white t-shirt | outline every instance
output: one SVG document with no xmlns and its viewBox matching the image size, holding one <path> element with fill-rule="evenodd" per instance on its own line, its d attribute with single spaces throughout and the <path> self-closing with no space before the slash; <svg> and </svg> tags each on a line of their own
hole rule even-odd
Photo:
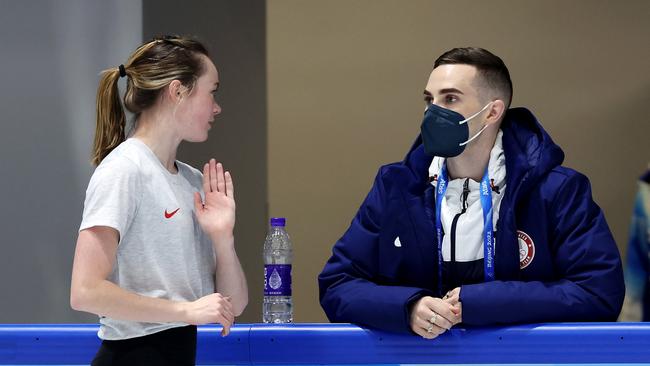
<svg viewBox="0 0 650 366">
<path fill-rule="evenodd" d="M 129 138 L 113 150 L 99 165 L 91 178 L 87 191 L 80 231 L 95 226 L 107 226 L 118 230 L 120 238 L 114 267 L 108 279 L 123 289 L 145 296 L 180 301 L 191 301 L 215 292 L 215 258 L 210 240 L 201 229 L 194 213 L 193 193 L 197 191 L 203 196 L 201 172 L 177 160 L 178 174 L 172 174 L 165 168 L 146 144 L 135 138 Z M 150 334 L 174 327 L 187 325 L 182 323 L 148 323 L 119 320 L 100 316 L 99 337 L 106 340 L 125 339 Z"/>
</svg>

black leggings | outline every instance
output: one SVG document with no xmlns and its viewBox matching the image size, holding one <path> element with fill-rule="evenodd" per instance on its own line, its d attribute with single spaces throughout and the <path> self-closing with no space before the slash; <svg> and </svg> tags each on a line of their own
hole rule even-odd
<svg viewBox="0 0 650 366">
<path fill-rule="evenodd" d="M 103 340 L 101 346 L 92 362 L 91 366 L 127 365 L 140 366 L 157 365 L 195 365 L 197 328 L 193 326 L 184 326 L 170 329 L 145 336 L 122 340 Z"/>
</svg>

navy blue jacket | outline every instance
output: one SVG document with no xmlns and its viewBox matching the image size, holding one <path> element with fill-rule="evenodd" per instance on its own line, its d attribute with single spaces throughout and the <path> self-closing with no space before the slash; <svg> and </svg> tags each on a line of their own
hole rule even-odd
<svg viewBox="0 0 650 366">
<path fill-rule="evenodd" d="M 625 291 L 620 255 L 601 210 L 593 201 L 589 181 L 583 174 L 561 166 L 564 154 L 527 109 L 515 108 L 508 111 L 502 123 L 507 188 L 500 207 L 500 217 L 496 227 L 495 281 L 461 286 L 462 322 L 469 325 L 485 325 L 569 321 L 615 321 L 620 311 Z M 334 246 L 332 255 L 319 276 L 321 304 L 331 322 L 349 322 L 368 327 L 397 332 L 410 332 L 408 307 L 424 295 L 441 297 L 437 285 L 437 246 L 432 212 L 433 188 L 428 182 L 428 168 L 433 158 L 425 154 L 419 136 L 404 161 L 380 167 L 373 186 L 345 234 Z M 535 251 L 533 260 L 524 269 L 520 269 L 518 230 L 526 233 L 534 243 Z M 393 245 L 399 235 L 401 247 Z"/>
</svg>

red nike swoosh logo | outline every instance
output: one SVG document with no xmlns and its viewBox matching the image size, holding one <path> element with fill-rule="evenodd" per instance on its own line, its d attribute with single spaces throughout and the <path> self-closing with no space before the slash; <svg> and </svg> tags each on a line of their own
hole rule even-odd
<svg viewBox="0 0 650 366">
<path fill-rule="evenodd" d="M 170 218 L 179 211 L 180 208 L 177 208 L 177 209 L 169 213 L 168 213 L 166 209 L 164 213 L 165 218 L 169 219 Z"/>
</svg>

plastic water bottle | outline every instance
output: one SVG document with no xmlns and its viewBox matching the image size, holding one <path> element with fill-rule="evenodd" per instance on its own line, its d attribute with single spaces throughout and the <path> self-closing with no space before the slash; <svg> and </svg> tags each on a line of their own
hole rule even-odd
<svg viewBox="0 0 650 366">
<path fill-rule="evenodd" d="M 285 218 L 270 218 L 270 228 L 264 244 L 264 285 L 263 318 L 263 323 L 291 323 L 293 319 L 291 279 L 292 245 L 289 236 L 285 230 L 285 226 L 286 222 Z"/>
</svg>

